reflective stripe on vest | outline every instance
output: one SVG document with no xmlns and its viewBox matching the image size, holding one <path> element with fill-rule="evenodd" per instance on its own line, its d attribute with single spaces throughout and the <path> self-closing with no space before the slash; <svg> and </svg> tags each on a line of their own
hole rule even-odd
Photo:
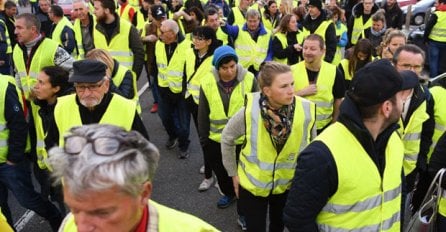
<svg viewBox="0 0 446 232">
<path fill-rule="evenodd" d="M 100 48 L 109 51 L 112 57 L 119 61 L 120 64 L 125 66 L 131 69 L 133 65 L 133 53 L 130 48 L 129 41 L 130 32 L 132 25 L 125 20 L 119 20 L 118 18 L 119 22 L 119 30 L 117 34 L 112 38 L 109 44 L 108 44 L 104 34 L 103 34 L 95 28 L 93 34 L 93 39 L 95 48 Z"/>
<path fill-rule="evenodd" d="M 435 103 L 434 106 L 434 119 L 435 123 L 434 132 L 432 138 L 432 144 L 430 148 L 430 150 L 428 154 L 428 161 L 429 161 L 433 151 L 440 137 L 446 130 L 446 89 L 440 86 L 435 86 L 431 88 L 430 89 L 431 95 Z"/>
<path fill-rule="evenodd" d="M 446 42 L 446 12 L 444 11 L 436 11 L 435 13 L 437 16 L 437 21 L 435 25 L 433 27 L 430 34 L 429 35 L 429 39 L 439 42 Z"/>
<path fill-rule="evenodd" d="M 279 154 L 272 143 L 269 134 L 264 125 L 261 116 L 259 102 L 260 94 L 260 93 L 247 94 L 247 104 L 245 109 L 246 131 L 246 142 L 241 151 L 238 169 L 238 173 L 240 180 L 240 185 L 254 195 L 257 196 L 265 197 L 271 194 L 280 194 L 289 189 L 296 165 L 297 157 L 300 152 L 306 147 L 310 140 L 311 130 L 315 121 L 315 105 L 309 101 L 296 96 L 294 102 L 295 106 L 291 132 L 285 144 Z"/>
<path fill-rule="evenodd" d="M 336 66 L 333 65 L 324 61 L 323 60 L 318 76 L 316 83 L 318 91 L 315 95 L 309 96 L 305 96 L 304 98 L 308 99 L 316 104 L 316 120 L 317 129 L 321 129 L 330 123 L 332 119 L 333 109 L 333 104 L 334 100 L 332 92 L 333 87 L 336 73 Z M 291 66 L 291 69 L 293 74 L 295 86 L 295 91 L 298 91 L 308 86 L 309 82 L 306 68 L 305 67 L 305 60 L 295 65 Z"/>
<path fill-rule="evenodd" d="M 81 126 L 82 122 L 79 110 L 79 107 L 76 102 L 76 94 L 73 94 L 65 96 L 59 98 L 54 110 L 54 117 L 59 133 L 59 146 L 63 148 L 64 141 L 64 137 L 73 126 Z M 102 116 L 98 124 L 109 124 L 122 127 L 126 130 L 130 132 L 136 112 L 136 103 L 117 94 L 113 94 L 112 98 L 105 112 Z"/>
<path fill-rule="evenodd" d="M 401 189 L 402 191 L 401 172 L 401 168 L 403 164 L 404 148 L 403 143 L 396 132 L 392 133 L 385 149 L 385 164 L 384 173 L 381 175 L 376 165 L 357 139 L 343 124 L 336 122 L 323 131 L 315 140 L 324 143 L 329 149 L 336 165 L 338 176 L 338 184 L 336 192 L 329 198 L 327 203 L 317 217 L 316 221 L 321 231 L 400 231 Z"/>
<path fill-rule="evenodd" d="M 245 95 L 251 92 L 253 88 L 254 75 L 247 71 L 242 80 L 234 86 L 229 98 L 229 105 L 227 115 L 224 108 L 223 102 L 221 98 L 219 88 L 214 74 L 210 73 L 202 79 L 201 84 L 201 88 L 209 104 L 209 118 L 210 124 L 209 139 L 214 141 L 220 143 L 221 139 L 221 134 L 229 119 L 243 107 L 244 103 Z M 244 138 L 239 138 L 235 144 L 240 144 L 243 142 Z"/>
<path fill-rule="evenodd" d="M 362 14 L 360 17 L 356 17 L 354 20 L 353 30 L 351 36 L 351 44 L 355 45 L 359 39 L 361 36 L 361 38 L 365 38 L 365 33 L 364 31 L 372 26 L 372 21 L 371 17 L 369 18 L 365 24 L 363 24 L 363 19 Z"/>
<path fill-rule="evenodd" d="M 25 59 L 23 55 L 23 51 L 18 44 L 14 47 L 13 56 L 14 64 L 17 70 L 17 73 L 20 79 L 20 83 L 18 83 L 19 88 L 23 91 L 26 99 L 28 99 L 30 91 L 34 86 L 37 81 L 37 75 L 43 67 L 50 66 L 54 66 L 54 59 L 58 46 L 56 42 L 48 38 L 44 38 L 43 40 L 35 51 L 34 56 L 30 59 L 31 63 L 29 67 L 29 71 L 27 73 L 27 68 L 25 63 Z"/>
<path fill-rule="evenodd" d="M 254 69 L 258 71 L 261 63 L 266 59 L 267 54 L 271 37 L 271 33 L 266 29 L 267 33 L 262 35 L 258 35 L 257 42 L 253 40 L 249 32 L 240 29 L 237 39 L 234 42 L 234 47 L 239 59 L 239 62 L 244 68 L 248 69 L 253 64 Z"/>
<path fill-rule="evenodd" d="M 420 152 L 421 135 L 423 123 L 429 119 L 429 116 L 426 111 L 427 107 L 426 101 L 419 105 L 419 106 L 412 114 L 406 126 L 404 127 L 402 122 L 400 119 L 400 125 L 399 132 L 401 135 L 405 150 L 404 163 L 403 161 L 404 172 L 406 176 L 411 173 L 415 170 L 419 152 Z"/>
<path fill-rule="evenodd" d="M 61 47 L 65 47 L 64 46 L 61 39 L 63 28 L 64 30 L 65 26 L 70 27 L 68 28 L 73 29 L 73 26 L 71 22 L 64 16 L 63 16 L 59 22 L 57 24 L 53 32 L 52 31 L 51 39 L 58 43 Z"/>
<path fill-rule="evenodd" d="M 187 56 L 186 52 L 188 47 L 190 43 L 183 41 L 177 45 L 173 54 L 168 64 L 167 56 L 164 43 L 158 40 L 155 46 L 155 51 L 156 61 L 158 69 L 158 85 L 161 87 L 168 87 L 172 93 L 182 93 L 182 87 L 184 71 L 184 68 Z"/>
<path fill-rule="evenodd" d="M 200 65 L 195 71 L 195 65 L 196 59 L 191 57 L 191 58 L 186 60 L 186 73 L 187 87 L 185 95 L 186 100 L 191 95 L 194 101 L 197 105 L 199 104 L 200 82 L 202 78 L 212 72 L 212 64 L 213 54 L 212 56 L 208 56 Z M 187 54 L 194 54 L 192 48 L 189 48 Z"/>
</svg>

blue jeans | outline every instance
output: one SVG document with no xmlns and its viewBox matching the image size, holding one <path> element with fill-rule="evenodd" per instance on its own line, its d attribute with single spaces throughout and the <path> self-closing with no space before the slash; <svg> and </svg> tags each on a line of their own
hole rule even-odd
<svg viewBox="0 0 446 232">
<path fill-rule="evenodd" d="M 186 151 L 188 148 L 190 142 L 189 138 L 190 128 L 190 113 L 187 107 L 186 102 L 183 95 L 179 94 L 167 93 L 165 88 L 159 89 L 160 98 L 158 100 L 158 113 L 169 137 L 169 139 L 173 139 L 178 138 L 179 145 L 180 151 Z"/>
<path fill-rule="evenodd" d="M 32 210 L 50 222 L 53 231 L 57 231 L 62 221 L 62 217 L 58 209 L 47 199 L 42 198 L 40 194 L 35 191 L 31 178 L 31 171 L 29 163 L 25 158 L 25 160 L 14 165 L 10 165 L 5 163 L 0 164 L 0 206 L 2 211 L 10 224 L 13 225 L 11 213 L 8 204 L 8 189 L 13 193 L 22 207 Z"/>
<path fill-rule="evenodd" d="M 430 77 L 432 78 L 440 74 L 439 72 L 440 66 L 440 54 L 445 55 L 446 55 L 446 43 L 442 42 L 429 41 L 429 61 L 430 73 Z"/>
</svg>

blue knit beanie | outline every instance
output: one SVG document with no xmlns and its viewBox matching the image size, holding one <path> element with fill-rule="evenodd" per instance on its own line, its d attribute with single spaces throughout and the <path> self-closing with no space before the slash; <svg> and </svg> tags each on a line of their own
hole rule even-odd
<svg viewBox="0 0 446 232">
<path fill-rule="evenodd" d="M 221 60 L 226 57 L 233 57 L 236 62 L 238 62 L 238 57 L 235 51 L 232 47 L 225 45 L 223 46 L 221 46 L 214 51 L 214 57 L 213 55 L 212 65 L 216 68 L 218 68 L 220 65 Z"/>
</svg>

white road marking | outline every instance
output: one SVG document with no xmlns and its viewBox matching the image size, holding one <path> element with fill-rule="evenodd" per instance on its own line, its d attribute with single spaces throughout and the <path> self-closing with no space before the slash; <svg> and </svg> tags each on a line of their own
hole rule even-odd
<svg viewBox="0 0 446 232">
<path fill-rule="evenodd" d="M 148 82 L 143 86 L 142 87 L 138 92 L 138 96 L 141 96 L 146 89 L 150 87 L 149 86 Z"/>
</svg>

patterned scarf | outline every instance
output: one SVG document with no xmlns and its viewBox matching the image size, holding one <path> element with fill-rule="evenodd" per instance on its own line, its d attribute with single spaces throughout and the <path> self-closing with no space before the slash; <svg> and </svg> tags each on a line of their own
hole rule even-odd
<svg viewBox="0 0 446 232">
<path fill-rule="evenodd" d="M 259 100 L 261 115 L 265 127 L 270 134 L 274 145 L 278 153 L 281 151 L 288 138 L 290 134 L 294 115 L 295 100 L 293 100 L 292 104 L 283 106 L 279 109 L 275 110 L 270 107 L 268 101 L 267 97 L 262 94 Z"/>
</svg>

